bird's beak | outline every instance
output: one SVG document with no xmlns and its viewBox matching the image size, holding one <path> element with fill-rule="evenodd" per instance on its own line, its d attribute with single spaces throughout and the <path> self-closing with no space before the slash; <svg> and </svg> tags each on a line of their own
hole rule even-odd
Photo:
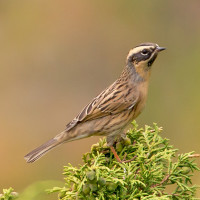
<svg viewBox="0 0 200 200">
<path fill-rule="evenodd" d="M 157 52 L 158 52 L 162 51 L 166 49 L 165 47 L 157 47 L 156 50 L 157 48 Z"/>
</svg>

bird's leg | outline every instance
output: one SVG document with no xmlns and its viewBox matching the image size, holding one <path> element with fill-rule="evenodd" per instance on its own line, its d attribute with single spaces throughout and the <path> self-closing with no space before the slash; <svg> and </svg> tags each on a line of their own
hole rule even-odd
<svg viewBox="0 0 200 200">
<path fill-rule="evenodd" d="M 115 158 L 116 158 L 117 161 L 121 163 L 122 162 L 118 155 L 113 146 L 110 146 L 110 148 L 112 152 L 113 153 Z"/>
<path fill-rule="evenodd" d="M 124 131 L 120 136 L 120 138 L 125 139 L 127 138 L 126 133 Z"/>
<path fill-rule="evenodd" d="M 114 148 L 113 145 L 115 142 L 116 134 L 112 134 L 114 135 L 108 135 L 106 139 L 107 140 L 107 144 L 110 148 L 112 152 L 113 153 L 115 158 L 116 158 L 117 161 L 121 163 L 122 162 Z"/>
<path fill-rule="evenodd" d="M 114 148 L 112 143 L 111 142 L 110 148 L 114 155 L 117 161 L 121 163 L 123 162 L 124 163 L 128 163 L 134 160 L 136 160 L 134 159 L 138 156 L 135 156 L 132 158 L 128 160 L 126 160 L 126 158 L 127 154 L 125 153 L 123 160 L 120 159 L 117 153 Z M 132 142 L 128 140 L 130 140 L 126 135 L 125 133 L 122 133 L 118 139 L 120 140 L 118 141 L 124 140 L 124 142 L 129 143 L 130 143 Z M 109 141 L 113 141 L 115 140 L 111 140 Z M 108 139 L 110 139 L 109 137 Z"/>
</svg>

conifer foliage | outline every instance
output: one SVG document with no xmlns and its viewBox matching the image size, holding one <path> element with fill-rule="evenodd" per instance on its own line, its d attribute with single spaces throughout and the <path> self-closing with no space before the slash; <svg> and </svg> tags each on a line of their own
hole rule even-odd
<svg viewBox="0 0 200 200">
<path fill-rule="evenodd" d="M 192 184 L 191 177 L 194 173 L 195 170 L 199 170 L 194 160 L 198 155 L 193 152 L 177 155 L 177 149 L 174 149 L 169 143 L 168 139 L 161 137 L 162 128 L 160 128 L 155 124 L 151 127 L 146 125 L 144 129 L 138 129 L 138 126 L 134 120 L 133 124 L 133 128 L 128 131 L 126 138 L 118 140 L 115 145 L 115 148 L 122 162 L 122 163 L 117 162 L 107 145 L 105 139 L 100 140 L 100 142 L 92 146 L 91 150 L 92 151 L 83 155 L 83 159 L 84 163 L 78 167 L 74 167 L 70 164 L 64 167 L 65 185 L 63 188 L 55 187 L 48 192 L 58 192 L 58 198 L 62 200 L 79 200 L 83 199 L 90 200 L 123 200 L 127 199 L 134 200 L 140 199 L 145 200 L 149 199 L 160 200 L 171 200 L 194 199 L 195 193 L 197 186 Z M 170 190 L 168 189 L 170 185 Z"/>
</svg>

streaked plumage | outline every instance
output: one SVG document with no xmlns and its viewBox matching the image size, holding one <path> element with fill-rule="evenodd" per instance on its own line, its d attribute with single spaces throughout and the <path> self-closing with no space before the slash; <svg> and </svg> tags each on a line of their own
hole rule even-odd
<svg viewBox="0 0 200 200">
<path fill-rule="evenodd" d="M 124 128 L 134 119 L 138 116 L 144 107 L 146 101 L 148 88 L 149 78 L 151 70 L 151 66 L 155 60 L 159 51 L 161 51 L 165 49 L 153 43 L 143 43 L 130 50 L 126 61 L 126 65 L 122 73 L 118 79 L 89 103 L 80 113 L 80 114 L 69 123 L 64 131 L 57 135 L 55 137 L 26 155 L 25 158 L 27 162 L 34 162 L 51 149 L 60 144 L 95 135 L 107 136 L 107 140 L 108 146 L 112 146 L 117 136 L 122 133 Z"/>
</svg>

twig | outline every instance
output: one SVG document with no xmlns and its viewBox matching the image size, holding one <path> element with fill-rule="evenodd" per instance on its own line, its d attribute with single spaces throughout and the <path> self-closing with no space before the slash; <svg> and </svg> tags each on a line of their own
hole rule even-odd
<svg viewBox="0 0 200 200">
<path fill-rule="evenodd" d="M 125 153 L 122 161 L 125 161 L 127 155 L 126 151 Z"/>
<path fill-rule="evenodd" d="M 166 175 L 160 183 L 150 186 L 153 188 L 163 184 L 165 182 L 169 179 L 170 175 L 169 173 L 168 175 Z"/>
<path fill-rule="evenodd" d="M 190 158 L 196 157 L 200 157 L 200 154 L 193 154 L 188 156 Z"/>
<path fill-rule="evenodd" d="M 105 154 L 110 153 L 110 150 L 105 150 L 101 151 L 101 153 Z"/>
<path fill-rule="evenodd" d="M 138 156 L 136 154 L 132 159 L 123 161 L 123 163 L 128 163 L 134 160 L 136 160 L 134 159 Z"/>
</svg>

